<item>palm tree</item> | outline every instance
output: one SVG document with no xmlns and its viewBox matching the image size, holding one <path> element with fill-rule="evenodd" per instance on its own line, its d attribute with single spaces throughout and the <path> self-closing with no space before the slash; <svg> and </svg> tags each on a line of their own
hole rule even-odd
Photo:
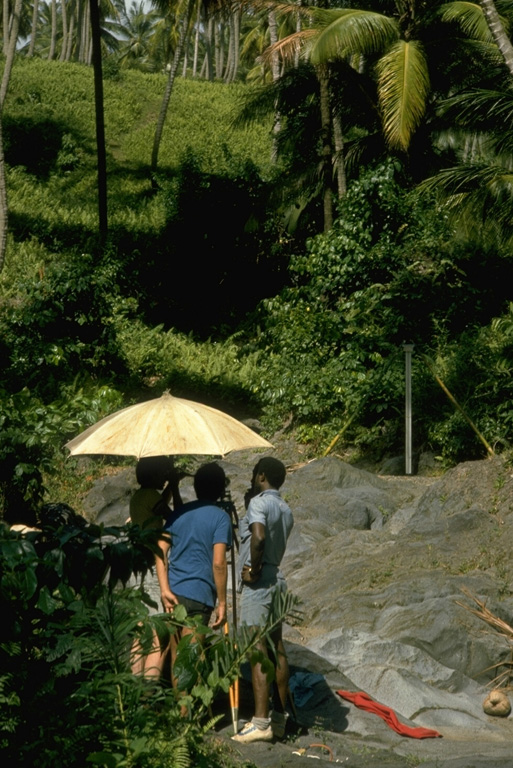
<svg viewBox="0 0 513 768">
<path fill-rule="evenodd" d="M 165 120 L 180 60 L 184 50 L 187 38 L 190 33 L 191 19 L 192 19 L 196 0 L 185 0 L 185 6 L 183 14 L 179 20 L 179 38 L 174 52 L 173 59 L 170 65 L 166 87 L 163 98 L 154 136 L 151 159 L 151 170 L 155 173 L 158 163 L 158 157 Z M 159 0 L 160 9 L 165 10 L 161 5 Z"/>
<path fill-rule="evenodd" d="M 304 57 L 316 66 L 342 59 L 349 60 L 357 58 L 359 64 L 362 57 L 375 69 L 380 113 L 382 117 L 383 132 L 389 146 L 394 149 L 407 150 L 413 135 L 425 112 L 430 88 L 429 72 L 424 47 L 421 41 L 413 37 L 418 25 L 413 21 L 415 2 L 410 2 L 410 7 L 400 18 L 360 8 L 309 8 L 306 12 L 310 17 L 312 25 L 279 42 L 276 49 L 281 53 L 290 56 L 300 47 Z"/>
<path fill-rule="evenodd" d="M 10 28 L 10 33 L 7 39 L 7 48 L 4 48 L 5 58 L 4 69 L 0 85 L 0 272 L 4 266 L 7 240 L 8 222 L 7 185 L 6 187 L 5 167 L 3 145 L 3 136 L 1 128 L 4 104 L 8 89 L 11 75 L 18 38 L 20 19 L 22 8 L 22 0 L 16 0 L 14 6 L 12 14 L 12 22 Z"/>
<path fill-rule="evenodd" d="M 490 51 L 491 37 L 480 6 L 472 3 L 417 0 L 359 2 L 355 0 L 351 7 L 325 8 L 314 7 L 298 9 L 297 5 L 280 6 L 280 12 L 301 13 L 305 22 L 300 30 L 281 40 L 269 49 L 267 57 L 277 52 L 290 65 L 299 53 L 315 67 L 318 73 L 329 76 L 335 63 L 344 62 L 358 73 L 361 91 L 365 91 L 380 123 L 382 136 L 389 152 L 400 153 L 404 159 L 413 162 L 422 139 L 423 173 L 427 171 L 425 159 L 426 142 L 436 127 L 436 105 L 439 99 L 470 81 Z M 332 168 L 337 169 L 337 159 L 342 157 L 341 149 L 344 145 L 344 133 L 337 121 L 341 106 L 334 110 L 334 99 L 341 100 L 333 87 L 326 89 L 320 79 L 319 85 L 323 98 L 323 158 L 325 186 L 331 183 L 330 174 Z M 338 188 L 343 191 L 343 167 L 338 163 Z M 377 137 L 369 134 L 363 141 L 378 147 Z M 325 204 L 325 228 L 330 226 L 329 206 Z M 355 92 L 346 88 L 346 99 L 352 99 Z M 325 197 L 329 199 L 330 191 L 325 188 Z"/>
<path fill-rule="evenodd" d="M 154 10 L 146 11 L 142 0 L 138 3 L 133 0 L 130 6 L 124 11 L 120 22 L 115 25 L 115 30 L 121 41 L 119 51 L 119 61 L 124 66 L 144 70 L 155 70 L 155 64 L 152 54 L 153 37 L 155 32 L 155 27 L 161 16 Z"/>
<path fill-rule="evenodd" d="M 506 65 L 511 75 L 513 75 L 513 47 L 505 30 L 498 13 L 493 0 L 478 0 L 481 6 L 492 36 L 504 59 Z"/>
<path fill-rule="evenodd" d="M 195 16 L 196 0 L 184 0 L 180 5 L 180 13 L 177 13 L 177 21 L 179 33 L 172 61 L 169 65 L 168 78 L 155 131 L 151 159 L 151 169 L 153 173 L 157 170 L 158 162 L 158 157 L 163 130 L 168 108 L 177 73 L 180 60 L 184 52 L 192 27 L 192 20 Z M 201 0 L 205 10 L 203 18 L 206 18 L 207 14 L 222 8 L 224 0 Z M 161 12 L 170 11 L 169 0 L 154 0 L 157 7 Z"/>
<path fill-rule="evenodd" d="M 424 187 L 434 189 L 445 198 L 446 207 L 461 232 L 475 243 L 493 243 L 497 250 L 505 247 L 511 249 L 513 242 L 513 141 L 510 128 L 513 117 L 513 81 L 504 51 L 505 46 L 498 43 L 499 31 L 496 27 L 495 36 L 488 26 L 489 18 L 484 9 L 474 5 L 465 21 L 475 35 L 478 29 L 482 40 L 487 45 L 488 67 L 483 69 L 481 80 L 471 87 L 462 89 L 440 105 L 440 115 L 449 127 L 440 136 L 439 145 L 442 150 L 447 147 L 457 164 L 452 163 L 424 182 Z M 502 3 L 504 15 L 500 21 L 501 29 L 513 22 L 513 3 Z"/>
</svg>

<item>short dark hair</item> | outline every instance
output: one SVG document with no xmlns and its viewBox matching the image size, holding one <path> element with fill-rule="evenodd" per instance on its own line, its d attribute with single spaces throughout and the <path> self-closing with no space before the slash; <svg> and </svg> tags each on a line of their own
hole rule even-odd
<svg viewBox="0 0 513 768">
<path fill-rule="evenodd" d="M 144 488 L 153 488 L 158 489 L 162 487 L 167 479 L 172 468 L 172 460 L 166 456 L 153 456 L 149 457 L 144 457 L 139 460 L 136 466 L 136 479 L 140 486 Z"/>
<path fill-rule="evenodd" d="M 226 485 L 226 476 L 224 471 L 216 462 L 211 462 L 200 467 L 195 474 L 194 479 L 194 487 L 198 500 L 216 501 L 224 496 Z"/>
<path fill-rule="evenodd" d="M 267 480 L 272 487 L 276 489 L 280 488 L 284 481 L 286 476 L 286 469 L 283 463 L 279 460 L 273 457 L 264 457 L 259 460 L 254 469 L 253 476 L 254 477 L 259 474 L 264 474 Z"/>
</svg>

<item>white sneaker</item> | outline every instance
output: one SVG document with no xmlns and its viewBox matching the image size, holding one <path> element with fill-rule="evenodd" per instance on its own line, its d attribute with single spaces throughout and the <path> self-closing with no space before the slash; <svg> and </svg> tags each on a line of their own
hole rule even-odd
<svg viewBox="0 0 513 768">
<path fill-rule="evenodd" d="M 284 712 L 280 713 L 273 710 L 271 713 L 271 727 L 274 737 L 280 739 L 284 738 L 286 729 L 287 721 L 289 716 L 289 712 Z"/>
<path fill-rule="evenodd" d="M 231 737 L 235 741 L 242 743 L 249 743 L 257 741 L 273 741 L 273 731 L 270 724 L 266 729 L 260 729 L 250 721 L 245 724 L 241 732 Z"/>
</svg>

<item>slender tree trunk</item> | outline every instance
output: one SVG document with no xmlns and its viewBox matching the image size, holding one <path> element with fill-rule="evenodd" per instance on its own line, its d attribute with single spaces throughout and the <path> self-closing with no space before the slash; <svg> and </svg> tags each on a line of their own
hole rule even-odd
<svg viewBox="0 0 513 768">
<path fill-rule="evenodd" d="M 51 30 L 50 47 L 48 57 L 49 60 L 53 60 L 55 57 L 56 44 L 57 30 L 57 0 L 52 0 L 51 5 Z"/>
<path fill-rule="evenodd" d="M 33 8 L 31 28 L 31 35 L 29 47 L 28 52 L 28 56 L 31 57 L 34 55 L 35 45 L 37 32 L 38 12 L 38 8 L 39 4 L 38 0 L 34 0 L 33 4 Z"/>
<path fill-rule="evenodd" d="M 204 34 L 205 52 L 205 66 L 204 79 L 208 79 L 210 81 L 214 82 L 214 44 L 213 44 L 215 24 L 215 19 L 211 16 L 207 18 L 206 12 L 203 8 L 202 13 Z"/>
<path fill-rule="evenodd" d="M 233 53 L 235 42 L 234 38 L 233 17 L 230 15 L 228 18 L 227 28 L 228 26 L 228 48 L 226 60 L 226 68 L 224 74 L 224 82 L 228 83 L 232 81 L 233 65 Z"/>
<path fill-rule="evenodd" d="M 233 82 L 236 78 L 238 70 L 239 62 L 240 34 L 240 24 L 241 14 L 240 9 L 235 8 L 230 14 L 229 19 L 229 30 L 230 38 L 227 69 L 224 80 L 228 83 Z"/>
<path fill-rule="evenodd" d="M 8 227 L 8 214 L 7 191 L 3 145 L 3 138 L 1 120 L 0 121 L 0 273 L 4 267 L 7 241 Z"/>
<path fill-rule="evenodd" d="M 101 53 L 101 34 L 99 0 L 90 0 L 91 37 L 93 54 L 92 58 L 94 73 L 95 106 L 98 178 L 98 205 L 100 242 L 104 244 L 108 229 L 107 206 L 107 185 L 106 162 L 105 135 L 103 96 L 102 58 Z"/>
<path fill-rule="evenodd" d="M 163 130 L 170 99 L 172 92 L 180 59 L 182 55 L 190 28 L 190 24 L 194 6 L 194 0 L 188 0 L 185 17 L 182 20 L 178 41 L 171 66 L 158 120 L 156 127 L 152 151 L 151 162 L 151 169 L 153 173 L 157 170 L 158 162 L 158 157 Z"/>
<path fill-rule="evenodd" d="M 331 123 L 329 97 L 329 73 L 327 65 L 316 66 L 316 71 L 320 89 L 321 135 L 322 133 L 322 172 L 323 194 L 324 228 L 325 232 L 331 230 L 333 223 L 333 203 L 332 180 L 332 168 Z"/>
<path fill-rule="evenodd" d="M 9 46 L 9 25 L 10 21 L 9 4 L 9 0 L 3 0 L 3 51 L 5 56 Z"/>
<path fill-rule="evenodd" d="M 85 10 L 82 0 L 76 0 L 77 15 L 76 28 L 76 40 L 73 58 L 74 61 L 81 61 L 81 51 L 83 40 L 83 31 Z"/>
<path fill-rule="evenodd" d="M 67 62 L 71 61 L 73 49 L 73 42 L 75 27 L 75 5 L 72 1 L 70 12 L 69 25 L 67 37 L 67 48 L 65 58 Z"/>
<path fill-rule="evenodd" d="M 299 11 L 296 16 L 296 32 L 299 33 L 302 28 L 302 20 Z M 299 48 L 295 51 L 294 60 L 294 67 L 297 69 L 299 66 L 299 61 L 300 53 Z M 303 5 L 302 0 L 298 0 L 297 4 L 300 8 Z"/>
<path fill-rule="evenodd" d="M 201 68 L 199 77 L 201 78 L 199 79 L 207 79 L 208 65 L 207 56 L 205 55 L 203 59 L 202 67 Z"/>
<path fill-rule="evenodd" d="M 278 106 L 277 100 L 275 104 L 274 118 L 272 132 L 273 136 L 272 140 L 271 157 L 272 163 L 276 163 L 278 158 L 277 137 L 281 129 L 281 117 Z M 268 16 L 268 21 L 270 41 L 271 46 L 278 42 L 278 26 L 275 12 L 270 9 Z M 277 53 L 273 53 L 271 60 L 271 69 L 273 84 L 279 80 L 280 72 L 279 58 Z"/>
<path fill-rule="evenodd" d="M 511 75 L 513 75 L 513 47 L 505 31 L 494 3 L 493 0 L 479 0 L 481 6 L 492 36 L 500 51 L 509 70 Z"/>
<path fill-rule="evenodd" d="M 195 32 L 194 51 L 193 59 L 192 74 L 193 78 L 195 78 L 197 74 L 198 59 L 199 51 L 199 44 L 201 25 L 201 10 L 202 4 L 198 3 L 198 9 Z"/>
<path fill-rule="evenodd" d="M 0 86 L 0 111 L 3 111 L 4 102 L 6 97 L 13 65 L 18 37 L 20 18 L 23 0 L 16 0 L 14 7 L 10 26 L 11 28 L 7 47 L 5 51 L 6 58 Z"/>
<path fill-rule="evenodd" d="M 7 46 L 4 51 L 6 57 L 0 87 L 0 271 L 2 270 L 5 262 L 5 258 L 8 228 L 8 214 L 7 191 L 3 145 L 3 135 L 1 126 L 3 119 L 3 108 L 9 85 L 18 37 L 20 17 L 23 0 L 16 0 L 13 11 L 10 33 Z"/>
<path fill-rule="evenodd" d="M 213 30 L 215 54 L 214 53 L 216 78 L 220 79 L 223 77 L 224 63 L 224 44 L 223 23 L 221 19 L 218 23 L 213 19 Z"/>
<path fill-rule="evenodd" d="M 347 185 L 345 169 L 344 148 L 343 134 L 341 124 L 340 116 L 337 113 L 333 118 L 333 135 L 335 151 L 335 156 L 334 160 L 337 179 L 337 185 L 338 197 L 340 198 L 345 196 L 347 192 Z"/>
<path fill-rule="evenodd" d="M 89 63 L 90 47 L 90 7 L 87 2 L 83 3 L 81 0 L 82 11 L 81 18 L 81 24 L 80 29 L 76 31 L 80 36 L 80 48 L 78 60 L 82 63 Z"/>
<path fill-rule="evenodd" d="M 61 0 L 62 26 L 62 39 L 60 57 L 59 56 L 60 61 L 66 61 L 68 26 L 66 0 Z"/>
</svg>

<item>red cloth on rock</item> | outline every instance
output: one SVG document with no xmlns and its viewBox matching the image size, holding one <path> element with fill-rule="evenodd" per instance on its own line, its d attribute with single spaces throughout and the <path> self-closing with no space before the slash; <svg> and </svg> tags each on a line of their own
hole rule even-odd
<svg viewBox="0 0 513 768">
<path fill-rule="evenodd" d="M 364 692 L 352 692 L 341 690 L 335 692 L 343 698 L 349 700 L 356 706 L 364 710 L 375 714 L 381 717 L 387 724 L 391 728 L 401 735 L 419 739 L 442 737 L 442 734 L 434 730 L 422 727 L 411 727 L 404 724 L 400 723 L 395 713 L 392 709 L 373 700 L 369 695 Z"/>
</svg>

